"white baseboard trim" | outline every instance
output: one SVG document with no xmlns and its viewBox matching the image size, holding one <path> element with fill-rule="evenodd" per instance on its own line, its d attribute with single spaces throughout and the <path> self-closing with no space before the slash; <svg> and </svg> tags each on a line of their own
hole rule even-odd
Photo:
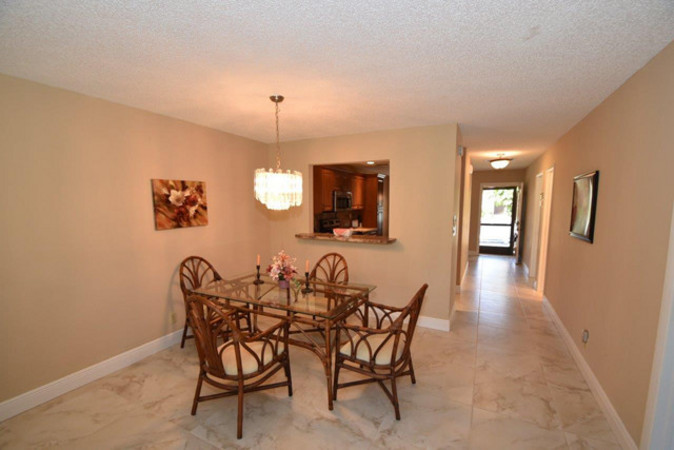
<svg viewBox="0 0 674 450">
<path fill-rule="evenodd" d="M 530 272 L 528 266 L 525 262 L 522 262 L 522 265 L 524 269 L 524 274 L 528 279 Z"/>
<path fill-rule="evenodd" d="M 82 386 L 128 366 L 181 341 L 183 329 L 180 329 L 157 339 L 93 365 L 59 379 L 0 403 L 0 422 Z"/>
<path fill-rule="evenodd" d="M 637 446 L 625 426 L 604 390 L 572 338 L 551 304 L 545 295 L 543 299 L 544 304 L 550 313 L 561 334 L 564 341 L 590 388 L 593 394 L 603 411 L 608 421 L 622 448 L 632 450 L 637 450 Z"/>
<path fill-rule="evenodd" d="M 450 321 L 446 319 L 441 319 L 425 316 L 419 316 L 418 321 L 418 325 L 421 327 L 435 330 L 444 331 L 449 331 L 450 327 L 449 328 Z"/>
</svg>

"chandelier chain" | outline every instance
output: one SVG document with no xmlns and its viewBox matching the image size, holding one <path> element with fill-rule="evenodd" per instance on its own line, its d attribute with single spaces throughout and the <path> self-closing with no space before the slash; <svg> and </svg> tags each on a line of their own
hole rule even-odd
<svg viewBox="0 0 674 450">
<path fill-rule="evenodd" d="M 279 107 L 278 102 L 275 102 L 275 106 L 276 128 L 276 170 L 280 170 L 281 163 L 280 152 L 280 144 L 279 121 Z"/>
</svg>

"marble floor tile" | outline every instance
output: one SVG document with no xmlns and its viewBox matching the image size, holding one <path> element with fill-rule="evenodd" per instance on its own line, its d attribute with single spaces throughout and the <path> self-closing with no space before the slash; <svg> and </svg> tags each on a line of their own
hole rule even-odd
<svg viewBox="0 0 674 450">
<path fill-rule="evenodd" d="M 499 294 L 503 294 L 511 296 L 517 296 L 517 288 L 513 286 L 508 283 L 504 283 L 483 281 L 480 286 L 481 291 L 484 292 Z"/>
<path fill-rule="evenodd" d="M 421 336 L 428 336 L 428 340 L 419 341 L 415 340 L 412 345 L 411 352 L 415 370 L 433 372 L 458 365 L 471 368 L 475 368 L 475 358 L 477 345 L 475 340 L 468 340 L 455 337 L 452 333 L 440 332 L 440 331 L 417 328 L 416 332 Z M 431 341 L 433 345 L 423 345 Z"/>
<path fill-rule="evenodd" d="M 480 297 L 479 311 L 484 312 L 488 312 L 502 314 L 518 315 L 519 316 L 524 317 L 525 315 L 521 305 L 517 298 L 508 296 L 499 297 L 495 296 L 483 296 Z"/>
<path fill-rule="evenodd" d="M 551 386 L 552 400 L 553 406 L 557 412 L 560 420 L 562 429 L 567 432 L 593 439 L 610 442 L 617 442 L 610 426 L 594 397 L 592 393 L 588 391 L 577 390 Z"/>
<path fill-rule="evenodd" d="M 396 421 L 392 404 L 376 383 L 340 389 L 333 411 L 328 411 L 324 369 L 313 353 L 293 346 L 290 355 L 295 395 L 288 397 L 285 387 L 244 395 L 243 439 L 236 440 L 236 398 L 230 397 L 200 403 L 195 417 L 190 413 L 198 372 L 198 357 L 192 340 L 182 350 L 176 345 L 126 368 L 0 423 L 0 449 L 15 449 L 48 447 L 74 449 L 142 448 L 181 449 L 247 448 L 264 449 L 427 449 L 431 448 L 482 449 L 618 449 L 612 430 L 569 353 L 539 295 L 530 288 L 521 268 L 506 256 L 472 257 L 461 292 L 457 296 L 449 333 L 418 327 L 411 347 L 417 382 L 412 384 L 409 375 L 397 380 L 402 420 Z M 342 371 L 339 382 L 356 380 L 358 375 Z M 216 393 L 215 389 L 205 385 L 203 393 Z"/>
<path fill-rule="evenodd" d="M 546 382 L 552 386 L 575 390 L 589 391 L 590 389 L 588 385 L 573 359 L 569 358 L 553 358 L 544 356 L 540 358 L 541 360 L 541 365 Z"/>
<path fill-rule="evenodd" d="M 457 298 L 455 302 L 455 306 L 454 307 L 455 311 L 468 311 L 477 312 L 479 309 L 479 298 Z"/>
<path fill-rule="evenodd" d="M 569 433 L 565 433 L 566 438 L 569 450 L 621 450 L 622 448 L 619 444 L 612 442 L 608 442 L 599 440 L 576 435 Z"/>
<path fill-rule="evenodd" d="M 546 382 L 542 369 L 541 362 L 541 358 L 536 354 L 525 352 L 509 352 L 496 348 L 482 345 L 478 347 L 477 356 L 477 368 L 478 372 L 483 372 L 503 375 L 515 380 L 542 384 Z"/>
<path fill-rule="evenodd" d="M 534 331 L 556 337 L 560 337 L 559 331 L 553 321 L 547 318 L 540 318 L 528 316 L 527 319 L 528 325 L 531 330 Z"/>
<path fill-rule="evenodd" d="M 380 430 L 380 438 L 369 448 L 394 449 L 467 449 L 471 426 L 471 406 L 448 402 L 440 408 L 422 408 L 414 411 L 415 421 L 405 421 L 404 419 L 397 423 L 393 420 L 382 426 Z M 401 408 L 406 407 L 405 402 L 401 403 Z"/>
<path fill-rule="evenodd" d="M 468 311 L 455 311 L 450 324 L 450 336 L 471 342 L 475 342 L 477 336 L 478 312 Z"/>
<path fill-rule="evenodd" d="M 434 407 L 439 407 L 448 402 L 464 404 L 470 406 L 473 404 L 473 399 L 475 375 L 475 369 L 471 367 L 456 365 L 437 372 L 431 372 L 417 371 L 417 384 L 413 385 L 405 380 L 403 380 L 398 389 L 400 396 L 407 395 L 407 398 L 414 399 L 414 403 Z"/>
<path fill-rule="evenodd" d="M 501 414 L 484 410 L 474 407 L 470 435 L 469 448 L 477 450 L 487 449 L 538 450 L 542 449 L 557 450 L 567 449 L 567 445 L 564 434 L 558 430 L 548 430 L 526 422 Z"/>
<path fill-rule="evenodd" d="M 509 314 L 493 313 L 486 310 L 481 310 L 479 314 L 479 323 L 493 327 L 497 327 L 515 330 L 528 330 L 530 327 L 528 321 L 523 315 L 515 314 Z"/>
<path fill-rule="evenodd" d="M 552 405 L 552 395 L 548 386 L 544 384 L 527 382 L 519 379 L 479 370 L 476 374 L 474 397 L 474 406 L 481 409 L 500 413 L 523 421 L 532 423 L 546 429 L 557 429 L 559 424 L 556 412 Z"/>
<path fill-rule="evenodd" d="M 490 326 L 482 324 L 478 326 L 478 338 L 477 336 L 478 347 L 485 346 L 502 350 L 506 352 L 511 352 L 532 353 L 537 352 L 537 345 L 531 334 L 528 330 L 514 330 Z"/>
</svg>

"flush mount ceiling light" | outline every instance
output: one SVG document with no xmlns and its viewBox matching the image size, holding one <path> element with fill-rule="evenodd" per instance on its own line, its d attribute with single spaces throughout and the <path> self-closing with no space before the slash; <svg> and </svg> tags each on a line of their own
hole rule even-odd
<svg viewBox="0 0 674 450">
<path fill-rule="evenodd" d="M 293 206 L 299 206 L 302 202 L 302 174 L 298 171 L 281 171 L 280 145 L 279 132 L 279 103 L 283 101 L 284 97 L 280 95 L 271 95 L 270 100 L 275 103 L 276 131 L 276 169 L 268 169 L 260 168 L 255 170 L 254 186 L 255 198 L 271 210 L 286 210 Z"/>
<path fill-rule="evenodd" d="M 505 158 L 503 153 L 498 153 L 496 159 L 490 160 L 490 163 L 493 169 L 500 170 L 501 170 L 507 167 L 513 159 L 514 158 Z"/>
</svg>

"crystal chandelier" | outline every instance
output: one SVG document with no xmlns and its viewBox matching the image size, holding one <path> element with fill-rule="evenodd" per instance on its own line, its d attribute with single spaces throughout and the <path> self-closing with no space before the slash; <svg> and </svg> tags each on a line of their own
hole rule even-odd
<svg viewBox="0 0 674 450">
<path fill-rule="evenodd" d="M 276 169 L 268 169 L 260 168 L 255 170 L 254 186 L 255 198 L 271 210 L 286 210 L 293 206 L 299 206 L 302 202 L 302 193 L 303 185 L 301 172 L 288 170 L 284 172 L 281 169 L 279 127 L 279 103 L 283 101 L 284 97 L 280 95 L 273 95 L 269 99 L 275 103 L 276 129 Z"/>
</svg>

